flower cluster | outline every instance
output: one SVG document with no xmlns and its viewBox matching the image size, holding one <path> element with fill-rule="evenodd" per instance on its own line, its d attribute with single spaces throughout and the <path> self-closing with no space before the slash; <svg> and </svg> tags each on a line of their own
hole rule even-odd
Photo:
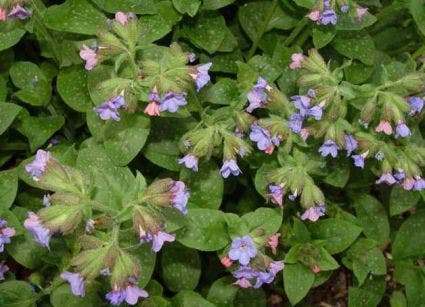
<svg viewBox="0 0 425 307">
<path fill-rule="evenodd" d="M 100 105 L 94 108 L 93 109 L 94 112 L 98 113 L 100 118 L 103 120 L 113 119 L 115 121 L 120 121 L 120 115 L 118 111 L 119 109 L 124 108 L 126 108 L 124 91 L 122 91 L 119 95 L 112 98 L 104 102 Z"/>
<path fill-rule="evenodd" d="M 0 6 L 0 21 L 5 21 L 9 19 L 18 19 L 23 20 L 31 16 L 32 14 L 33 13 L 29 10 L 24 8 L 23 6 L 27 0 L 23 1 L 14 1 L 14 3 L 11 7 L 5 6 Z"/>
<path fill-rule="evenodd" d="M 323 110 L 321 105 L 311 106 L 311 101 L 315 96 L 315 90 L 310 89 L 306 95 L 300 95 L 292 96 L 291 98 L 295 107 L 298 111 L 297 113 L 293 113 L 290 118 L 289 125 L 290 129 L 295 133 L 301 133 L 304 120 L 308 117 L 312 117 L 316 120 L 321 120 L 323 114 Z"/>
<path fill-rule="evenodd" d="M 232 268 L 236 265 L 236 269 L 232 271 L 232 275 L 238 280 L 234 283 L 242 288 L 247 288 L 251 287 L 255 288 L 259 288 L 264 284 L 268 284 L 272 283 L 276 276 L 284 267 L 283 261 L 274 261 L 269 257 L 260 252 L 257 248 L 251 236 L 247 235 L 241 237 L 237 237 L 233 239 L 230 249 L 227 255 L 221 259 L 223 265 L 228 268 Z M 271 248 L 275 255 L 279 234 L 275 234 L 269 238 L 267 243 Z"/>
<path fill-rule="evenodd" d="M 160 112 L 167 111 L 171 113 L 176 113 L 179 107 L 183 106 L 187 104 L 186 97 L 187 93 L 179 93 L 169 92 L 165 94 L 162 98 L 159 97 L 156 86 L 152 90 L 149 95 L 149 102 L 147 106 L 144 111 L 144 113 L 150 116 L 159 116 Z"/>
<path fill-rule="evenodd" d="M 338 17 L 335 9 L 337 3 L 332 3 L 335 1 L 329 0 L 322 0 L 324 1 L 320 4 L 312 11 L 306 16 L 314 22 L 319 25 L 336 25 L 338 21 Z M 367 13 L 368 9 L 357 5 L 351 5 L 347 2 L 343 1 L 344 2 L 338 2 L 340 12 L 345 15 L 347 14 L 352 15 L 351 12 L 354 7 L 355 11 L 353 16 L 360 22 L 362 21 L 365 14 Z"/>
<path fill-rule="evenodd" d="M 273 89 L 272 88 L 263 77 L 258 77 L 257 82 L 253 87 L 249 93 L 248 91 L 247 98 L 249 102 L 249 106 L 246 109 L 247 112 L 252 113 L 255 109 L 263 107 L 268 101 L 269 98 L 267 92 L 271 91 Z"/>
</svg>

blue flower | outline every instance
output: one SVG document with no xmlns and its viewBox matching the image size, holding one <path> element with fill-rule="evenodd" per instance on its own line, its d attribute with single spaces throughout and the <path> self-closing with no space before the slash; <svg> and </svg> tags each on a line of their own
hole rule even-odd
<svg viewBox="0 0 425 307">
<path fill-rule="evenodd" d="M 420 97 L 416 97 L 412 96 L 414 97 L 409 97 L 408 102 L 410 105 L 410 110 L 409 114 L 410 116 L 414 116 L 416 114 L 421 112 L 424 106 L 424 100 Z"/>
<path fill-rule="evenodd" d="M 351 135 L 344 135 L 345 144 L 345 148 L 347 151 L 347 156 L 351 155 L 352 151 L 353 151 L 358 148 L 358 143 L 355 138 Z"/>
<path fill-rule="evenodd" d="M 336 141 L 330 140 L 326 140 L 323 145 L 319 148 L 319 153 L 324 157 L 330 155 L 334 158 L 336 157 L 338 152 L 339 148 L 335 142 Z"/>
<path fill-rule="evenodd" d="M 395 136 L 398 137 L 409 137 L 411 134 L 411 132 L 407 125 L 404 122 L 400 121 L 399 121 L 396 127 L 396 132 Z"/>
<path fill-rule="evenodd" d="M 250 236 L 246 235 L 247 236 L 239 237 L 233 239 L 230 251 L 229 252 L 229 258 L 234 261 L 239 260 L 240 264 L 243 265 L 248 265 L 250 261 L 250 259 L 255 257 L 257 254 L 257 250 L 255 246 L 254 245 L 252 238 Z"/>
<path fill-rule="evenodd" d="M 193 171 L 197 172 L 198 170 L 198 158 L 191 154 L 187 154 L 182 158 L 178 160 L 179 165 L 180 164 L 184 164 L 186 168 L 192 169 Z"/>
<path fill-rule="evenodd" d="M 234 176 L 238 176 L 241 172 L 236 162 L 236 160 L 232 159 L 230 160 L 228 160 L 224 161 L 222 166 L 220 170 L 220 172 L 223 178 L 228 178 L 231 173 Z"/>
<path fill-rule="evenodd" d="M 171 113 L 175 113 L 180 108 L 178 107 L 183 106 L 187 104 L 186 98 L 186 93 L 180 93 L 168 92 L 162 99 L 159 105 L 159 110 L 162 111 L 167 111 Z"/>
<path fill-rule="evenodd" d="M 289 123 L 289 128 L 295 133 L 300 133 L 301 131 L 304 119 L 304 118 L 301 114 L 295 113 L 291 115 Z"/>
<path fill-rule="evenodd" d="M 320 17 L 321 24 L 326 25 L 330 24 L 335 25 L 337 24 L 337 16 L 334 10 L 332 9 L 326 9 L 321 15 L 321 19 Z"/>
</svg>

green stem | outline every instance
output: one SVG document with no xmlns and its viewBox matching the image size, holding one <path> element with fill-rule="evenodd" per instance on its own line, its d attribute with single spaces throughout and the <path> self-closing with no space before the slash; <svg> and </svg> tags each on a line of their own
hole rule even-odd
<svg viewBox="0 0 425 307">
<path fill-rule="evenodd" d="M 269 23 L 278 4 L 278 0 L 273 0 L 271 5 L 267 13 L 263 23 L 261 25 L 259 29 L 259 31 L 253 42 L 253 44 L 248 52 L 247 59 L 248 61 L 253 56 L 263 35 L 266 31 L 267 30 L 267 26 Z"/>
</svg>

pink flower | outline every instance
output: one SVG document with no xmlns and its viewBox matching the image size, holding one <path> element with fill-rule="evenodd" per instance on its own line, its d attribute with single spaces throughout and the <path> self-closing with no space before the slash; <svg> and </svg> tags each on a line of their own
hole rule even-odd
<svg viewBox="0 0 425 307">
<path fill-rule="evenodd" d="M 160 116 L 160 112 L 159 105 L 156 101 L 150 101 L 146 108 L 145 107 L 144 113 L 149 115 L 150 116 Z"/>
<path fill-rule="evenodd" d="M 233 284 L 240 286 L 242 288 L 248 288 L 252 287 L 252 286 L 249 280 L 245 278 L 239 278 L 241 279 L 237 279 L 237 281 Z"/>
<path fill-rule="evenodd" d="M 120 23 L 120 24 L 124 26 L 128 23 L 128 19 L 127 14 L 126 14 L 122 12 L 117 12 L 115 15 L 115 20 Z"/>
<path fill-rule="evenodd" d="M 402 184 L 403 188 L 406 190 L 412 190 L 415 185 L 416 182 L 414 178 L 410 177 L 406 178 L 405 178 Z"/>
<path fill-rule="evenodd" d="M 367 13 L 368 9 L 369 8 L 357 7 L 356 9 L 357 15 L 357 19 L 360 21 L 362 21 L 364 15 Z"/>
<path fill-rule="evenodd" d="M 233 261 L 228 257 L 226 256 L 222 258 L 221 257 L 220 261 L 223 266 L 227 268 L 231 266 L 233 263 Z"/>
<path fill-rule="evenodd" d="M 0 9 L 0 21 L 4 21 L 7 20 L 7 14 L 5 9 L 1 8 Z"/>
<path fill-rule="evenodd" d="M 98 58 L 97 51 L 88 47 L 87 45 L 83 44 L 83 50 L 81 50 L 79 54 L 82 59 L 86 61 L 85 68 L 87 70 L 92 70 L 98 63 Z"/>
<path fill-rule="evenodd" d="M 319 22 L 320 18 L 320 11 L 318 10 L 314 10 L 310 12 L 307 16 L 309 19 L 317 23 Z"/>
<path fill-rule="evenodd" d="M 321 270 L 319 266 L 315 264 L 316 265 L 313 265 L 311 269 L 314 274 L 315 272 L 315 274 L 320 272 Z"/>
<path fill-rule="evenodd" d="M 301 137 L 305 142 L 306 140 L 309 136 L 310 135 L 310 131 L 307 129 L 301 129 L 300 134 Z"/>
<path fill-rule="evenodd" d="M 273 254 L 276 255 L 278 243 L 279 237 L 282 235 L 279 233 L 277 233 L 269 237 L 267 242 L 271 249 Z"/>
<path fill-rule="evenodd" d="M 388 135 L 391 135 L 393 132 L 393 130 L 390 123 L 389 122 L 385 120 L 381 120 L 377 127 L 375 129 L 376 132 L 383 132 Z"/>
<path fill-rule="evenodd" d="M 304 58 L 303 54 L 299 53 L 293 53 L 291 56 L 292 61 L 289 65 L 290 69 L 294 70 L 299 68 L 301 67 L 301 63 L 304 59 Z"/>
</svg>

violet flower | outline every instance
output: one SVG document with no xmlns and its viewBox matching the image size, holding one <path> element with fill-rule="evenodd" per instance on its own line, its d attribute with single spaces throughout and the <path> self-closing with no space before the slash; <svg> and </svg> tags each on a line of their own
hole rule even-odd
<svg viewBox="0 0 425 307">
<path fill-rule="evenodd" d="M 196 54 L 192 52 L 189 52 L 187 56 L 189 62 L 192 63 L 196 61 Z"/>
<path fill-rule="evenodd" d="M 405 172 L 402 170 L 401 170 L 397 172 L 393 175 L 396 180 L 399 181 L 403 180 L 405 177 Z"/>
<path fill-rule="evenodd" d="M 315 106 L 314 106 L 308 110 L 307 111 L 307 115 L 312 117 L 316 120 L 321 120 L 323 114 L 323 110 L 321 106 L 317 105 Z"/>
<path fill-rule="evenodd" d="M 265 89 L 269 89 L 270 88 L 266 80 L 261 77 L 258 77 L 257 82 L 253 87 L 249 93 L 248 91 L 247 98 L 249 102 L 249 106 L 246 108 L 247 112 L 252 113 L 254 110 L 263 106 L 267 103 L 268 97 L 268 96 L 265 91 Z"/>
<path fill-rule="evenodd" d="M 417 177 L 415 182 L 413 190 L 414 189 L 416 191 L 420 191 L 424 189 L 425 189 L 425 180 L 423 178 L 419 177 Z"/>
<path fill-rule="evenodd" d="M 67 281 L 70 285 L 73 295 L 83 297 L 85 296 L 84 281 L 83 277 L 78 273 L 74 273 L 68 272 L 67 271 L 62 273 L 61 274 L 60 276 L 62 280 Z"/>
<path fill-rule="evenodd" d="M 296 109 L 297 108 L 299 111 L 300 115 L 304 117 L 307 115 L 310 105 L 311 99 L 309 96 L 299 95 L 294 95 L 296 96 L 292 96 L 291 99 Z"/>
<path fill-rule="evenodd" d="M 34 161 L 30 163 L 25 166 L 25 170 L 32 176 L 33 180 L 37 181 L 42 175 L 46 168 L 46 166 L 48 162 L 51 157 L 51 153 L 40 149 L 36 151 L 36 155 Z"/>
<path fill-rule="evenodd" d="M 196 172 L 198 171 L 198 158 L 195 156 L 191 154 L 187 154 L 182 158 L 178 160 L 179 165 L 180 164 L 184 164 L 185 167 L 189 169 L 191 169 Z"/>
<path fill-rule="evenodd" d="M 304 117 L 300 114 L 296 113 L 292 113 L 294 114 L 291 114 L 289 124 L 288 124 L 290 129 L 295 133 L 299 133 L 301 132 L 304 119 Z"/>
<path fill-rule="evenodd" d="M 241 171 L 238 166 L 236 160 L 232 159 L 230 160 L 225 160 L 220 170 L 220 172 L 223 178 L 228 178 L 230 175 L 237 176 L 241 173 Z"/>
<path fill-rule="evenodd" d="M 330 140 L 326 140 L 323 145 L 319 148 L 319 152 L 323 158 L 329 155 L 330 155 L 334 158 L 336 157 L 338 152 L 339 148 L 335 142 L 336 141 Z"/>
<path fill-rule="evenodd" d="M 307 219 L 313 222 L 316 222 L 320 217 L 325 215 L 326 208 L 325 207 L 323 204 L 320 204 L 320 205 L 313 207 L 308 208 L 302 215 L 301 218 L 301 220 L 305 220 Z"/>
<path fill-rule="evenodd" d="M 196 68 L 197 70 L 196 74 L 191 74 L 191 77 L 195 80 L 197 87 L 197 92 L 198 92 L 210 81 L 210 77 L 208 73 L 208 71 L 210 68 L 212 64 L 211 62 L 199 66 Z"/>
<path fill-rule="evenodd" d="M 406 177 L 408 178 L 405 178 L 401 184 L 404 189 L 407 190 L 412 190 L 414 187 L 416 182 L 414 178 L 410 177 Z"/>
<path fill-rule="evenodd" d="M 275 276 L 276 275 L 270 272 L 259 272 L 257 275 L 256 283 L 254 284 L 253 288 L 257 289 L 261 287 L 264 284 L 269 284 L 274 281 Z"/>
<path fill-rule="evenodd" d="M 188 211 L 187 207 L 187 203 L 190 196 L 190 194 L 187 189 L 183 181 L 175 181 L 172 188 L 171 187 L 172 197 L 172 203 L 173 207 L 180 211 L 183 215 L 187 215 Z"/>
<path fill-rule="evenodd" d="M 411 132 L 407 125 L 402 121 L 400 121 L 397 123 L 395 137 L 409 137 L 411 134 Z"/>
<path fill-rule="evenodd" d="M 360 168 L 364 168 L 364 163 L 365 163 L 363 155 L 359 154 L 361 155 L 353 155 L 352 158 L 354 160 L 354 164 L 355 166 Z"/>
<path fill-rule="evenodd" d="M 255 257 L 257 254 L 257 250 L 252 239 L 249 235 L 246 235 L 246 236 L 234 238 L 232 242 L 231 248 L 228 254 L 230 259 L 234 261 L 238 260 L 239 261 L 241 265 L 248 265 L 250 261 L 250 259 Z"/>
<path fill-rule="evenodd" d="M 408 98 L 408 102 L 410 106 L 410 110 L 409 114 L 410 116 L 414 116 L 415 114 L 419 114 L 422 110 L 424 106 L 424 102 L 423 98 L 419 97 L 414 97 L 414 96 Z"/>
<path fill-rule="evenodd" d="M 183 92 L 184 93 L 180 93 L 168 92 L 161 100 L 159 106 L 159 110 L 162 111 L 167 111 L 171 113 L 176 113 L 180 106 L 183 106 L 187 104 L 186 98 L 185 98 L 187 94 Z"/>
<path fill-rule="evenodd" d="M 5 264 L 5 261 L 1 261 L 3 262 L 0 262 L 0 281 L 5 279 L 5 278 L 4 274 L 9 271 L 9 267 Z"/>
<path fill-rule="evenodd" d="M 272 203 L 277 204 L 280 206 L 282 206 L 283 200 L 283 196 L 282 187 L 279 185 L 268 185 L 269 193 L 270 191 L 269 195 Z"/>
<path fill-rule="evenodd" d="M 392 184 L 396 183 L 396 180 L 391 173 L 383 173 L 380 178 L 376 181 L 376 184 L 387 183 L 388 185 L 392 185 Z"/>
<path fill-rule="evenodd" d="M 250 279 L 256 277 L 257 273 L 257 271 L 248 266 L 241 265 L 238 269 L 232 272 L 232 274 L 236 279 L 245 278 Z"/>
<path fill-rule="evenodd" d="M 350 156 L 353 151 L 358 148 L 358 143 L 356 139 L 351 135 L 344 135 L 345 144 L 345 148 L 347 151 L 347 157 Z"/>
<path fill-rule="evenodd" d="M 349 5 L 345 4 L 340 7 L 341 12 L 345 14 L 348 13 L 349 9 Z"/>
<path fill-rule="evenodd" d="M 233 284 L 238 286 L 242 288 L 248 288 L 252 287 L 252 286 L 249 280 L 245 278 L 240 278 L 242 279 L 237 279 Z"/>
<path fill-rule="evenodd" d="M 39 218 L 36 214 L 32 212 L 28 212 L 28 217 L 24 222 L 24 227 L 33 234 L 35 241 L 39 244 L 45 247 L 49 248 L 49 242 L 51 237 L 50 230 L 44 227 L 41 220 Z"/>
<path fill-rule="evenodd" d="M 272 261 L 269 265 L 269 271 L 275 275 L 281 271 L 283 270 L 284 266 L 284 262 L 282 261 Z"/>
<path fill-rule="evenodd" d="M 120 116 L 118 110 L 118 109 L 126 107 L 124 93 L 122 92 L 117 96 L 112 98 L 98 106 L 94 108 L 93 109 L 94 112 L 98 113 L 100 118 L 104 120 L 112 119 L 116 121 L 120 121 Z"/>
<path fill-rule="evenodd" d="M 22 20 L 26 19 L 27 18 L 32 15 L 31 11 L 27 10 L 19 5 L 20 4 L 17 4 L 13 6 L 11 11 L 10 12 L 7 17 L 10 18 L 16 18 Z"/>
<path fill-rule="evenodd" d="M 175 235 L 166 233 L 161 231 L 156 232 L 158 233 L 153 234 L 153 239 L 152 250 L 155 252 L 159 252 L 165 242 L 174 242 L 175 240 Z"/>
<path fill-rule="evenodd" d="M 321 13 L 320 20 L 321 24 L 326 25 L 330 24 L 335 25 L 337 24 L 337 17 L 335 11 L 332 9 L 328 9 Z"/>
<path fill-rule="evenodd" d="M 87 46 L 88 45 L 83 44 L 83 49 L 82 49 L 79 54 L 82 59 L 87 62 L 85 64 L 85 69 L 90 71 L 91 70 L 98 64 L 98 59 L 99 61 L 98 54 L 98 48 L 92 49 Z"/>
<path fill-rule="evenodd" d="M 14 228 L 9 227 L 5 227 L 7 226 L 7 221 L 3 219 L 0 219 L 0 252 L 1 254 L 4 250 L 4 245 L 7 244 L 11 243 L 11 237 L 15 236 L 16 232 Z"/>
<path fill-rule="evenodd" d="M 133 305 L 137 304 L 139 298 L 146 298 L 149 296 L 147 291 L 144 290 L 133 284 L 129 284 L 126 288 L 125 293 L 125 300 L 128 304 Z"/>
<path fill-rule="evenodd" d="M 251 141 L 253 141 L 257 143 L 257 148 L 269 154 L 273 152 L 275 146 L 279 146 L 280 142 L 280 141 L 279 137 L 275 136 L 271 137 L 270 132 L 270 131 L 259 126 L 259 125 L 255 123 L 251 125 L 251 131 L 249 136 Z"/>
<path fill-rule="evenodd" d="M 114 289 L 106 294 L 106 299 L 113 305 L 120 305 L 125 300 L 126 296 L 126 291 L 117 287 L 114 287 Z"/>
</svg>

